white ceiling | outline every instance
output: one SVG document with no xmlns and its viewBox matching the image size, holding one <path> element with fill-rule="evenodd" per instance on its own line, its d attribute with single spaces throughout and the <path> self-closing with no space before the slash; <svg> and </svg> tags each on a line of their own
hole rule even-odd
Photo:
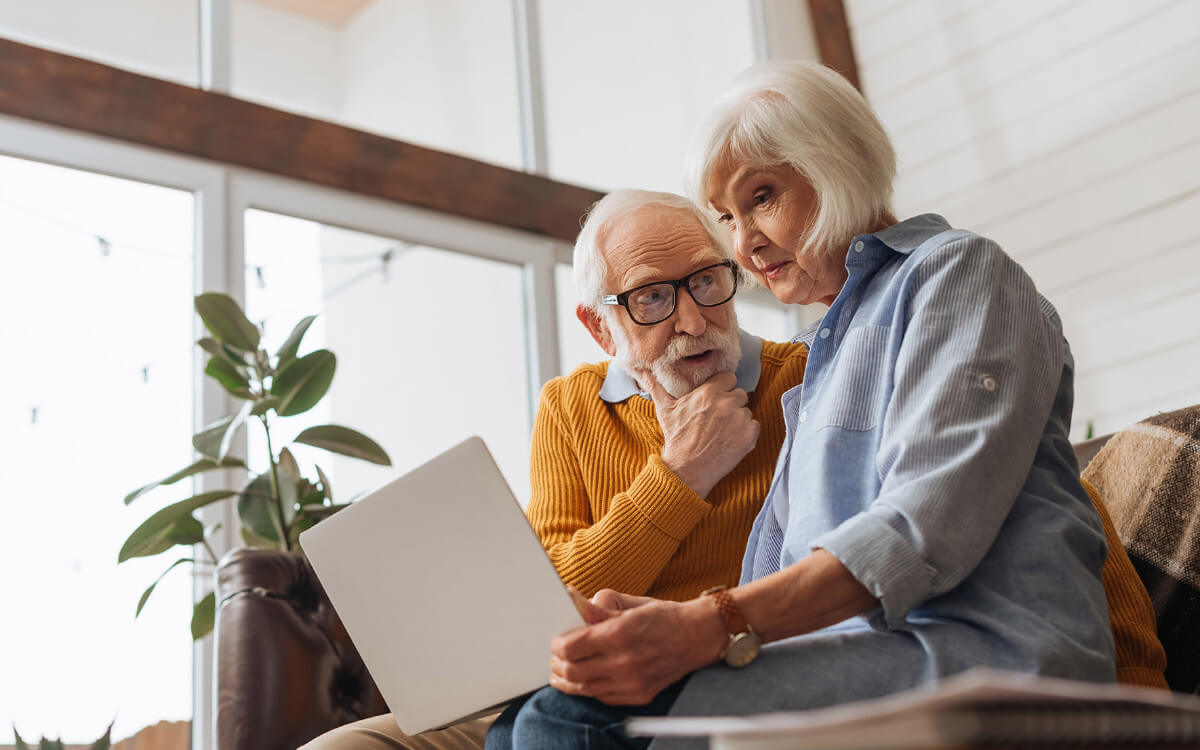
<svg viewBox="0 0 1200 750">
<path fill-rule="evenodd" d="M 251 0 L 259 4 L 276 8 L 298 15 L 304 16 L 320 23 L 332 26 L 341 26 L 374 0 Z"/>
</svg>

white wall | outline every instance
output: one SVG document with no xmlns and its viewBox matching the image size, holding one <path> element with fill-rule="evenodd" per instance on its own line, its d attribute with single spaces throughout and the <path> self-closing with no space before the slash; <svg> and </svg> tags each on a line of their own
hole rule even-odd
<svg viewBox="0 0 1200 750">
<path fill-rule="evenodd" d="M 245 0 L 234 0 L 232 6 L 232 95 L 312 117 L 335 120 L 341 119 L 344 101 L 344 75 L 343 36 L 338 29 L 291 13 Z"/>
<path fill-rule="evenodd" d="M 680 192 L 683 154 L 694 125 L 736 74 L 755 61 L 749 3 L 724 0 L 614 0 L 602 3 L 546 0 L 540 3 L 543 73 L 550 173 L 555 178 L 604 190 L 629 187 Z"/>
<path fill-rule="evenodd" d="M 895 140 L 901 163 L 896 205 L 902 216 L 931 210 L 962 226 L 994 238 L 1021 263 L 1060 312 L 1077 360 L 1074 438 L 1082 437 L 1090 420 L 1101 435 L 1156 412 L 1200 402 L 1200 204 L 1200 1 L 1172 0 L 1133 3 L 1122 0 L 1017 0 L 1003 2 L 924 0 L 848 0 L 863 89 Z"/>
<path fill-rule="evenodd" d="M 199 79 L 198 30 L 198 0 L 105 0 L 102 4 L 91 0 L 0 0 L 0 36 L 77 56 L 84 57 L 133 71 L 196 86 Z"/>
<path fill-rule="evenodd" d="M 348 22 L 342 32 L 344 56 L 344 120 L 393 137 L 511 167 L 521 167 L 520 129 L 512 13 L 509 2 L 376 0 Z"/>
</svg>

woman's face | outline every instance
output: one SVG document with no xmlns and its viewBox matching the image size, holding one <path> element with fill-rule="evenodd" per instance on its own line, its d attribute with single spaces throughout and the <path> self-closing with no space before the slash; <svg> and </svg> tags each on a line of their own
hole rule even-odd
<svg viewBox="0 0 1200 750">
<path fill-rule="evenodd" d="M 781 302 L 807 304 L 818 302 L 830 305 L 846 282 L 845 254 L 835 251 L 831 254 L 818 247 L 815 252 L 802 253 L 808 230 L 818 211 L 817 195 L 804 178 L 788 165 L 770 167 L 750 166 L 721 166 L 714 171 L 709 203 L 721 215 L 719 220 L 731 230 L 738 262 L 765 285 Z"/>
</svg>

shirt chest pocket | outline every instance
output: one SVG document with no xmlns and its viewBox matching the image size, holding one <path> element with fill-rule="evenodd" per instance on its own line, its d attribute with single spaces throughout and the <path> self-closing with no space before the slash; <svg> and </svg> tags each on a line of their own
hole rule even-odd
<svg viewBox="0 0 1200 750">
<path fill-rule="evenodd" d="M 874 429 L 880 421 L 893 367 L 887 355 L 889 327 L 868 325 L 854 328 L 849 331 L 833 356 L 831 364 L 812 403 L 807 408 L 816 428 L 831 426 L 850 430 L 863 431 Z"/>
</svg>

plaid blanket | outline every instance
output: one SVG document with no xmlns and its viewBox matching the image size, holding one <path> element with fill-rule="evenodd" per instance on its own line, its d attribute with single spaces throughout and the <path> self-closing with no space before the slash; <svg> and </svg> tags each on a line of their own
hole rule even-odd
<svg viewBox="0 0 1200 750">
<path fill-rule="evenodd" d="M 1144 419 L 1111 437 L 1082 474 L 1099 490 L 1119 535 L 1153 602 L 1158 624 L 1158 633 L 1167 655 L 1166 679 L 1173 690 L 1200 694 L 1200 405 Z"/>
</svg>

